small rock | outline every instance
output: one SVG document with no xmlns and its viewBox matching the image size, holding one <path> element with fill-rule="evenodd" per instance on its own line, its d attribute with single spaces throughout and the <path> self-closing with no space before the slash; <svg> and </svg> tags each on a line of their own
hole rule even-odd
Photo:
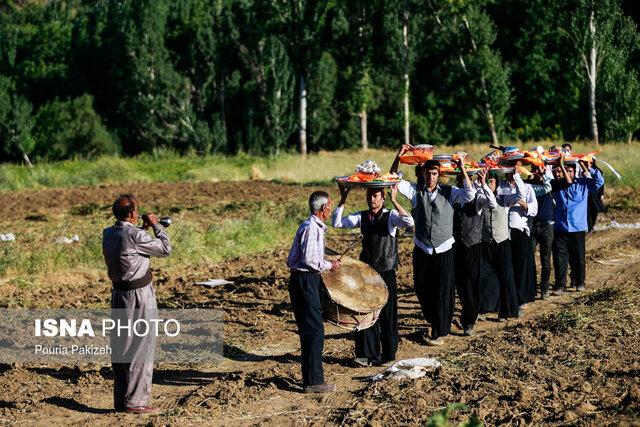
<svg viewBox="0 0 640 427">
<path fill-rule="evenodd" d="M 533 396 L 528 388 L 524 387 L 523 387 L 519 389 L 518 389 L 515 394 L 514 396 L 515 400 L 523 403 L 527 403 L 533 399 Z"/>
<path fill-rule="evenodd" d="M 583 402 L 575 408 L 575 411 L 578 415 L 583 416 L 589 414 L 589 413 L 597 411 L 597 407 L 587 402 Z"/>
<path fill-rule="evenodd" d="M 566 411 L 564 414 L 564 419 L 566 422 L 570 422 L 574 421 L 578 419 L 578 416 L 575 412 L 571 411 Z"/>
<path fill-rule="evenodd" d="M 640 388 L 637 384 L 632 384 L 622 397 L 621 402 L 624 406 L 640 406 Z"/>
</svg>

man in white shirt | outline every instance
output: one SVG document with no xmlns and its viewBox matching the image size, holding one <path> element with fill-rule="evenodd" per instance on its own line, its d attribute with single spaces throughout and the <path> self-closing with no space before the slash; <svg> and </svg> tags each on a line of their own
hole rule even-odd
<svg viewBox="0 0 640 427">
<path fill-rule="evenodd" d="M 498 195 L 502 196 L 506 206 L 510 206 L 509 213 L 509 222 L 514 278 L 520 307 L 527 303 L 535 301 L 536 293 L 536 275 L 534 253 L 535 243 L 531 236 L 529 223 L 537 213 L 538 206 L 534 191 L 530 184 L 525 184 L 518 173 L 508 174 L 507 180 L 501 182 L 498 191 Z"/>
<path fill-rule="evenodd" d="M 419 170 L 419 186 L 402 180 L 397 190 L 411 201 L 415 227 L 413 259 L 414 279 L 414 287 L 425 318 L 431 325 L 431 333 L 427 345 L 439 346 L 444 344 L 444 338 L 449 334 L 453 317 L 455 294 L 454 258 L 452 248 L 455 241 L 453 234 L 453 222 L 454 212 L 453 203 L 465 204 L 474 200 L 475 192 L 464 167 L 464 159 L 459 159 L 456 163 L 461 170 L 464 177 L 464 184 L 463 188 L 437 184 L 441 173 L 439 161 L 426 161 Z M 396 173 L 400 156 L 412 148 L 408 145 L 403 145 L 399 151 L 389 172 Z"/>
<path fill-rule="evenodd" d="M 360 366 L 366 366 L 384 364 L 395 360 L 398 343 L 397 294 L 396 269 L 398 265 L 398 228 L 411 228 L 414 224 L 413 218 L 397 201 L 397 186 L 391 189 L 390 200 L 395 209 L 389 210 L 384 208 L 386 193 L 385 188 L 369 188 L 366 192 L 366 199 L 369 209 L 365 211 L 358 211 L 343 217 L 344 209 L 349 190 L 338 184 L 341 192 L 341 199 L 333 217 L 333 226 L 337 228 L 361 228 L 362 237 L 362 249 L 359 259 L 374 268 L 380 275 L 386 283 L 389 294 L 387 303 L 380 313 L 378 321 L 369 328 L 356 332 L 355 341 L 355 363 Z"/>
</svg>

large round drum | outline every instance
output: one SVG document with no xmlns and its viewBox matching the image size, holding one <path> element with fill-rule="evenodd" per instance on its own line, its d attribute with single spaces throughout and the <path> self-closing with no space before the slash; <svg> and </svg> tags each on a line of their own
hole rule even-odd
<svg viewBox="0 0 640 427">
<path fill-rule="evenodd" d="M 321 274 L 325 288 L 322 297 L 323 316 L 326 321 L 340 327 L 351 330 L 361 330 L 371 327 L 377 320 L 381 310 L 387 302 L 388 296 L 387 286 L 381 277 L 373 268 L 361 261 L 346 257 L 342 257 L 341 261 L 342 267 L 334 272 L 326 271 Z M 337 259 L 337 257 L 329 257 L 329 259 Z"/>
</svg>

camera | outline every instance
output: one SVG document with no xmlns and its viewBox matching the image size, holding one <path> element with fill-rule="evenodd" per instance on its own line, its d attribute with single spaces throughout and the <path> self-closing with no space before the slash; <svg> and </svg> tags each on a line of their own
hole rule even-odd
<svg viewBox="0 0 640 427">
<path fill-rule="evenodd" d="M 166 228 L 170 226 L 172 223 L 171 217 L 166 216 L 158 219 L 158 221 L 162 226 Z M 143 214 L 142 216 L 145 226 L 149 226 L 150 225 L 148 219 L 148 214 Z"/>
</svg>

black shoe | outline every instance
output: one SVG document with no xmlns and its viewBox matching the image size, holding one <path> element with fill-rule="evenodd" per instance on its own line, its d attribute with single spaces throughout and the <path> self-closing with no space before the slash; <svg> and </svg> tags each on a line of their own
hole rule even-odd
<svg viewBox="0 0 640 427">
<path fill-rule="evenodd" d="M 353 359 L 353 363 L 358 367 L 367 367 L 371 366 L 371 362 L 369 358 L 363 357 L 357 357 Z"/>
</svg>

